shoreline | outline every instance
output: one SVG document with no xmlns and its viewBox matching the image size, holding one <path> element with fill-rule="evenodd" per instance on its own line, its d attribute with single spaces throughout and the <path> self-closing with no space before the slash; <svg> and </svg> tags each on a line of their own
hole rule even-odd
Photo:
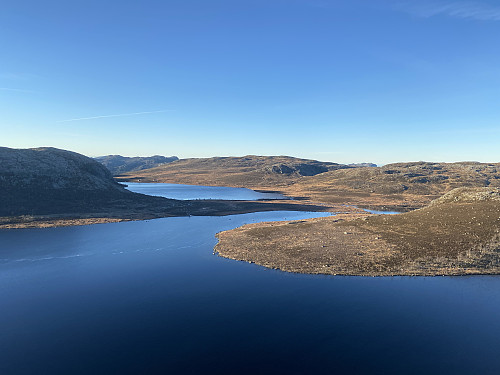
<svg viewBox="0 0 500 375">
<path fill-rule="evenodd" d="M 350 204 L 318 201 L 307 197 L 293 195 L 285 189 L 279 190 L 260 187 L 249 187 L 248 189 L 258 192 L 269 193 L 278 193 L 283 195 L 285 199 L 259 199 L 250 201 L 222 200 L 211 199 L 179 200 L 141 194 L 137 194 L 134 199 L 108 204 L 104 202 L 99 210 L 79 212 L 28 214 L 5 217 L 0 217 L 0 229 L 46 228 L 51 227 L 74 226 L 112 223 L 126 221 L 147 220 L 170 217 L 201 216 L 224 216 L 258 212 L 277 211 L 345 212 L 360 213 L 363 209 Z M 117 179 L 120 183 L 134 182 Z M 240 186 L 226 186 L 230 187 L 242 187 Z"/>
<path fill-rule="evenodd" d="M 0 217 L 0 229 L 15 229 L 56 227 L 101 224 L 128 221 L 147 220 L 170 217 L 203 216 L 224 216 L 258 212 L 277 211 L 299 211 L 322 212 L 334 212 L 340 208 L 337 206 L 317 205 L 310 203 L 298 202 L 291 199 L 281 200 L 266 200 L 246 201 L 224 200 L 188 200 L 182 201 L 160 198 L 169 202 L 169 207 L 162 207 L 153 205 L 144 207 L 131 207 L 126 209 L 120 208 L 115 209 L 111 208 L 100 212 L 75 213 L 65 214 L 23 215 L 8 217 Z"/>
<path fill-rule="evenodd" d="M 44 228 L 111 223 L 172 217 L 201 216 L 221 216 L 270 211 L 291 211 L 332 212 L 334 216 L 291 221 L 265 222 L 250 224 L 214 234 L 218 241 L 214 248 L 214 253 L 225 258 L 252 263 L 269 268 L 293 273 L 347 276 L 445 276 L 496 275 L 500 273 L 500 193 L 487 188 L 479 189 L 464 188 L 454 190 L 423 208 L 395 215 L 376 214 L 364 211 L 371 208 L 396 210 L 403 212 L 409 210 L 406 204 L 394 205 L 393 197 L 375 196 L 364 197 L 360 202 L 326 202 L 313 195 L 296 197 L 284 189 L 278 192 L 286 196 L 284 200 L 277 199 L 248 201 L 222 200 L 176 200 L 159 197 L 144 196 L 103 207 L 99 211 L 48 215 L 21 215 L 14 217 L 0 217 L 0 229 Z"/>
<path fill-rule="evenodd" d="M 483 201 L 457 202 L 453 201 L 430 205 L 422 209 L 399 215 L 350 214 L 293 222 L 261 223 L 251 224 L 217 234 L 218 241 L 214 252 L 223 257 L 253 263 L 269 268 L 295 273 L 356 276 L 443 276 L 500 275 L 500 201 Z"/>
</svg>

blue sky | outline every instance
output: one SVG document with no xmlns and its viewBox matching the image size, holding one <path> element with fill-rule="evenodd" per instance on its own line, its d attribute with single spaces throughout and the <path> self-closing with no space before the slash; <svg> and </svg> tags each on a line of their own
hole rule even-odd
<svg viewBox="0 0 500 375">
<path fill-rule="evenodd" d="M 27 1 L 4 1 L 0 13 L 0 145 L 10 147 L 54 146 L 94 156 L 106 154 L 139 155 L 155 154 L 200 157 L 254 154 L 287 155 L 338 162 L 450 161 L 473 160 L 499 163 L 498 144 L 500 137 L 500 5 L 499 1 L 395 0 L 259 0 Z"/>
</svg>

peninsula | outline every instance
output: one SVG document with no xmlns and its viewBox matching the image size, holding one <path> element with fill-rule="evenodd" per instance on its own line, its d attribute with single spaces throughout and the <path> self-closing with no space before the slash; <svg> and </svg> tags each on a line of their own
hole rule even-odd
<svg viewBox="0 0 500 375">
<path fill-rule="evenodd" d="M 342 214 L 331 217 L 294 222 L 264 223 L 253 224 L 218 234 L 219 241 L 215 252 L 224 257 L 255 263 L 268 267 L 292 272 L 322 274 L 378 276 L 411 275 L 445 275 L 500 274 L 500 190 L 496 188 L 457 188 L 423 208 L 399 215 L 353 215 Z"/>
<path fill-rule="evenodd" d="M 293 172 L 274 175 L 276 159 L 251 156 L 240 158 L 218 158 L 182 161 L 120 177 L 125 179 L 179 183 L 244 186 L 260 189 L 276 189 L 288 195 L 300 198 L 303 203 L 328 206 L 330 211 L 337 212 L 336 216 L 300 221 L 253 224 L 218 234 L 219 242 L 214 250 L 221 256 L 254 263 L 268 267 L 292 272 L 343 275 L 385 276 L 392 275 L 456 275 L 500 273 L 500 164 L 471 162 L 447 163 L 414 162 L 389 164 L 382 167 L 335 165 L 321 166 L 330 169 L 321 173 L 302 175 L 289 164 L 296 165 L 296 161 L 282 156 L 280 169 Z M 353 206 L 382 210 L 405 212 L 399 215 L 376 215 L 353 209 Z M 301 163 L 307 165 L 308 161 L 302 159 Z"/>
</svg>

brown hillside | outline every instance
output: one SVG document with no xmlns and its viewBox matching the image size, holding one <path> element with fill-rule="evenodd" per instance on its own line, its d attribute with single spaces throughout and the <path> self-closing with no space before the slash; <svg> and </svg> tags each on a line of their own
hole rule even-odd
<svg viewBox="0 0 500 375">
<path fill-rule="evenodd" d="M 255 156 L 251 155 L 242 157 L 225 157 L 182 159 L 169 164 L 150 169 L 121 175 L 117 179 L 125 181 L 163 182 L 201 185 L 247 187 L 254 188 L 275 188 L 289 185 L 297 181 L 304 176 L 311 176 L 338 169 L 351 168 L 341 164 L 302 159 L 285 156 Z"/>
<path fill-rule="evenodd" d="M 490 164 L 473 162 L 445 163 L 413 162 L 411 163 L 398 163 L 386 165 L 382 167 L 357 168 L 337 170 L 310 177 L 305 177 L 295 183 L 289 190 L 291 194 L 308 196 L 317 201 L 331 203 L 342 202 L 354 204 L 366 205 L 405 206 L 409 208 L 421 207 L 441 195 L 457 187 L 500 187 L 500 164 Z"/>
<path fill-rule="evenodd" d="M 247 187 L 257 189 L 279 190 L 289 195 L 327 204 L 347 204 L 376 209 L 410 210 L 424 206 L 437 197 L 457 187 L 500 187 L 500 164 L 490 164 L 473 162 L 445 163 L 418 162 L 389 164 L 382 167 L 354 167 L 333 163 L 328 163 L 282 156 L 247 156 L 243 157 L 209 158 L 205 159 L 184 159 L 159 167 L 122 175 L 119 179 L 127 181 L 164 182 L 190 184 Z"/>
</svg>

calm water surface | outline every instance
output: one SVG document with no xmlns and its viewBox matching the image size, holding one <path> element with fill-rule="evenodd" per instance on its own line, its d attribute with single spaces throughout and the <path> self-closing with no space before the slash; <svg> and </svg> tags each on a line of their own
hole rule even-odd
<svg viewBox="0 0 500 375">
<path fill-rule="evenodd" d="M 149 195 L 161 196 L 167 198 L 183 200 L 206 199 L 239 200 L 251 200 L 274 199 L 289 199 L 279 193 L 263 193 L 244 188 L 219 187 L 211 186 L 203 186 L 161 183 L 134 183 L 126 182 L 128 190 L 138 193 Z"/>
<path fill-rule="evenodd" d="M 212 254 L 216 232 L 256 221 L 306 218 L 319 214 L 291 212 L 270 212 L 232 216 L 176 218 L 76 227 L 0 231 L 0 374 L 497 374 L 500 367 L 500 277 L 377 278 L 316 276 L 291 274 L 221 258 Z"/>
</svg>

